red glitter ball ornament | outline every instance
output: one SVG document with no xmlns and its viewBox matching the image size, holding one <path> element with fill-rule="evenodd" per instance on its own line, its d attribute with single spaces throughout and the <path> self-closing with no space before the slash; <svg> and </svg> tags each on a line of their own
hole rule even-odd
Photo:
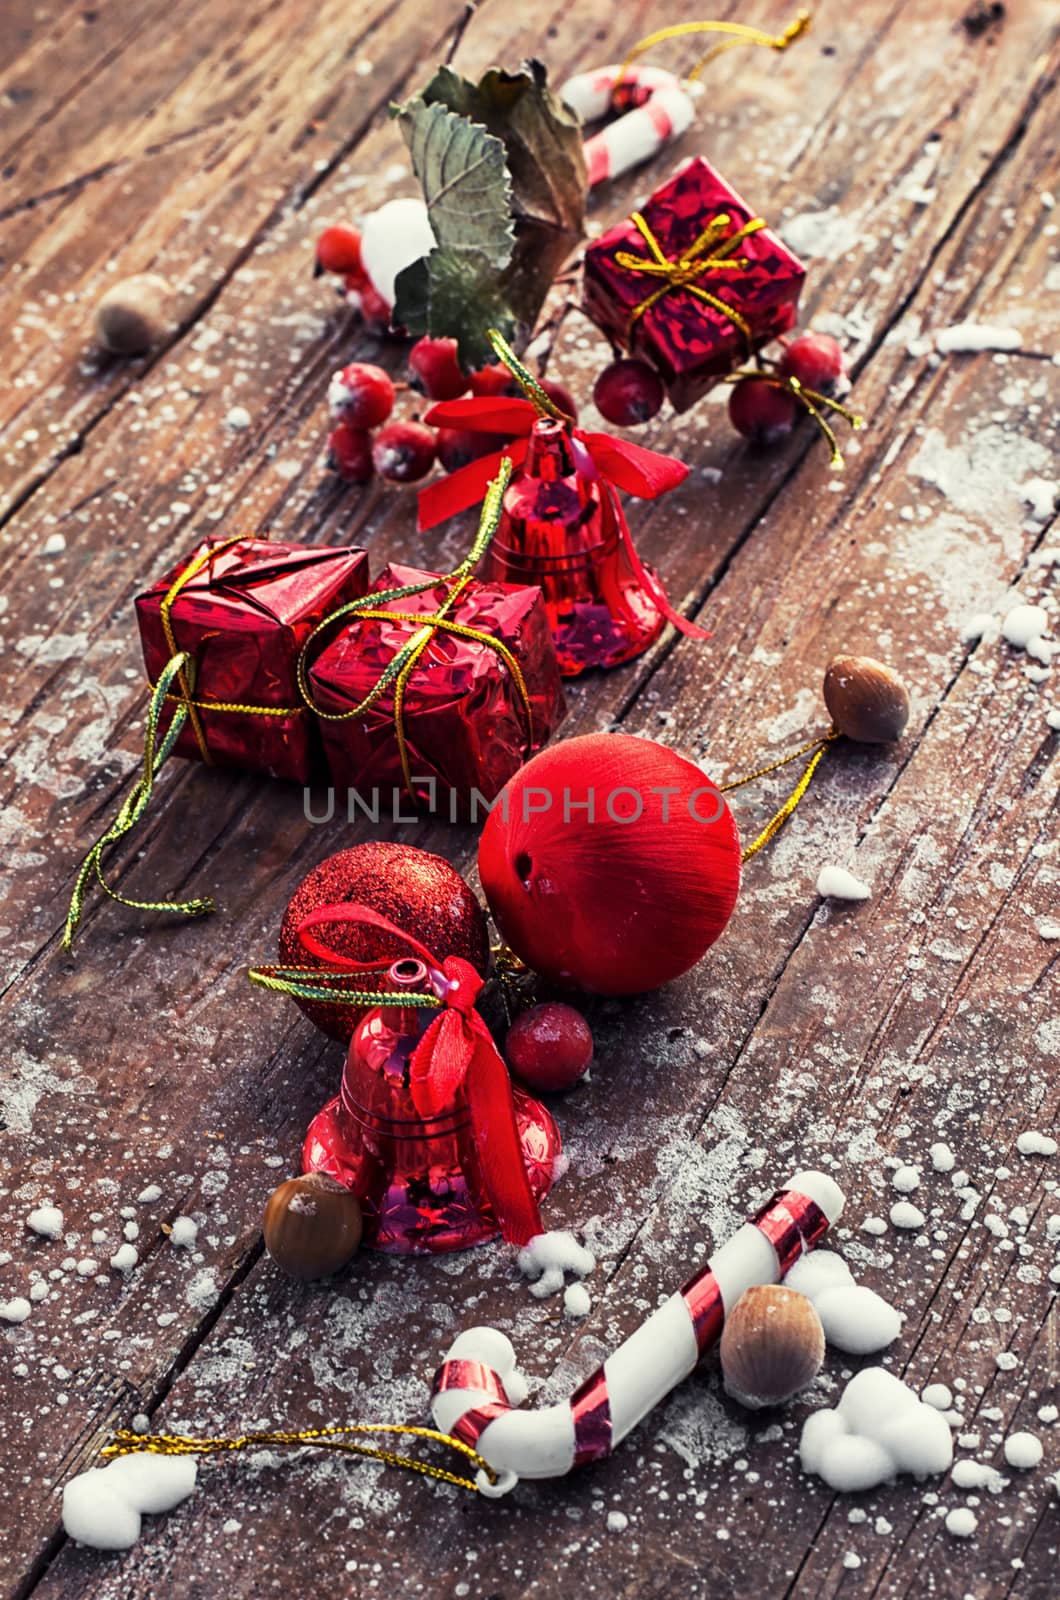
<svg viewBox="0 0 1060 1600">
<path fill-rule="evenodd" d="M 306 876 L 290 900 L 281 927 L 279 943 L 280 963 L 291 966 L 322 967 L 327 963 L 307 952 L 296 935 L 298 927 L 310 913 L 326 905 L 350 902 L 364 904 L 415 935 L 440 961 L 451 954 L 465 958 L 484 976 L 489 965 L 489 940 L 485 916 L 475 896 L 455 869 L 439 856 L 399 843 L 372 840 L 326 858 Z M 338 922 L 332 927 L 316 925 L 315 936 L 340 955 L 362 961 L 397 960 L 408 953 L 400 942 L 373 928 Z M 363 1012 L 352 1006 L 300 1000 L 296 1001 L 318 1029 L 347 1044 Z M 386 984 L 386 972 L 355 977 L 348 973 L 333 986 L 373 989 Z"/>
<path fill-rule="evenodd" d="M 671 981 L 695 965 L 726 926 L 738 895 L 741 861 L 737 828 L 722 795 L 697 766 L 676 752 L 652 741 L 619 734 L 577 737 L 541 751 L 514 776 L 487 820 L 477 858 L 483 887 L 501 936 L 528 966 L 553 982 L 602 994 L 639 994 Z"/>
<path fill-rule="evenodd" d="M 528 1086 L 540 1091 L 556 1091 L 570 1088 L 584 1076 L 592 1063 L 594 1044 L 591 1029 L 579 1011 L 561 1002 L 545 1002 L 535 1006 L 517 1018 L 508 1032 L 505 1048 L 505 1055 L 510 1069 Z"/>
</svg>

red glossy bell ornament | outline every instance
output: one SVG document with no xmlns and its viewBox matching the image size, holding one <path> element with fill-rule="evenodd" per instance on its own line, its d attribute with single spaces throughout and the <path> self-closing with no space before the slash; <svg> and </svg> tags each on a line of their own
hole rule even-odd
<svg viewBox="0 0 1060 1600">
<path fill-rule="evenodd" d="M 666 622 L 647 585 L 653 576 L 647 568 L 634 572 L 612 488 L 600 478 L 588 454 L 562 421 L 544 415 L 533 422 L 525 463 L 515 473 L 504 498 L 502 517 L 487 559 L 487 575 L 494 580 L 540 586 L 548 612 L 562 675 L 570 677 L 592 667 L 612 668 L 639 655 L 658 637 Z"/>
<path fill-rule="evenodd" d="M 482 981 L 468 962 L 448 957 L 439 969 L 424 950 L 415 957 L 393 963 L 385 975 L 387 999 L 362 1017 L 351 1039 L 339 1093 L 310 1123 L 302 1153 L 304 1171 L 326 1173 L 350 1189 L 362 1205 L 363 1246 L 394 1254 L 443 1253 L 475 1246 L 501 1234 L 520 1245 L 542 1229 L 537 1207 L 550 1188 L 562 1142 L 553 1118 L 539 1102 L 511 1085 L 507 1071 L 473 1005 Z"/>
</svg>

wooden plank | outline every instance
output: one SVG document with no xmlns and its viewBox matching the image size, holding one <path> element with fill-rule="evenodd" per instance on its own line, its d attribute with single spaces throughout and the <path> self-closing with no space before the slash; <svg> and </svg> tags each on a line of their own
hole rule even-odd
<svg viewBox="0 0 1060 1600">
<path fill-rule="evenodd" d="M 219 1213 L 208 1260 L 215 1284 L 225 1294 L 232 1279 L 248 1263 L 254 1219 L 275 1170 L 264 1165 L 262 1154 L 284 1154 L 296 1147 L 299 1128 L 335 1072 L 335 1053 L 305 1037 L 306 1029 L 285 1020 L 278 1045 L 274 1017 L 230 1003 L 240 992 L 237 965 L 227 952 L 268 947 L 287 889 L 307 863 L 321 853 L 321 842 L 298 817 L 297 796 L 193 772 L 172 788 L 174 803 L 212 809 L 223 819 L 217 838 L 232 849 L 199 865 L 220 883 L 230 909 L 226 919 L 208 935 L 213 966 L 200 971 L 202 941 L 191 951 L 185 935 L 152 936 L 146 945 L 129 950 L 130 939 L 112 930 L 124 927 L 107 913 L 99 918 L 92 932 L 109 927 L 110 933 L 71 978 L 47 960 L 34 982 L 32 1026 L 28 1025 L 28 1003 L 20 1000 L 17 1022 L 23 1044 L 28 1041 L 42 1067 L 47 1058 L 56 1071 L 67 1074 L 79 1068 L 72 1055 L 55 1062 L 51 1040 L 72 1038 L 93 985 L 108 982 L 108 1014 L 93 1025 L 99 1027 L 93 1050 L 104 1060 L 112 1050 L 131 1070 L 136 1102 L 123 1102 L 127 1090 L 117 1085 L 98 1107 L 121 1137 L 115 1143 L 130 1142 L 135 1129 L 134 1111 L 146 1118 L 141 1145 L 154 1159 L 135 1174 L 157 1175 L 160 1162 L 167 1182 L 165 1205 L 199 1208 L 206 1217 Z M 759 512 L 798 458 L 796 454 L 772 464 L 754 493 L 744 455 L 724 445 L 702 446 L 704 460 L 725 462 L 726 478 L 720 486 L 718 519 L 731 518 L 733 534 L 728 545 L 719 540 L 705 569 L 702 548 L 691 535 L 679 545 L 672 569 L 687 588 L 701 594 L 706 575 L 723 575 L 716 602 L 709 611 L 718 639 L 712 650 L 712 672 L 724 661 L 746 671 L 748 637 L 758 640 L 776 626 L 770 645 L 781 661 L 762 660 L 754 663 L 755 694 L 744 688 L 735 672 L 724 674 L 725 688 L 705 684 L 687 666 L 689 651 L 677 652 L 659 677 L 650 680 L 643 710 L 634 702 L 629 716 L 654 718 L 656 704 L 676 716 L 666 735 L 678 742 L 703 725 L 724 741 L 733 761 L 751 760 L 760 748 L 762 718 L 776 719 L 788 708 L 776 680 L 778 670 L 796 675 L 809 659 L 817 659 L 827 640 L 827 629 L 857 619 L 867 629 L 884 627 L 865 600 L 864 585 L 868 580 L 865 566 L 845 566 L 855 555 L 829 538 L 828 508 L 849 510 L 852 518 L 864 502 L 871 522 L 872 499 L 886 491 L 860 470 L 860 458 L 851 474 L 849 496 L 822 500 L 820 467 L 804 467 L 788 489 L 780 529 L 767 526 L 769 540 L 784 543 L 786 572 L 777 573 L 775 558 L 768 553 Z M 630 1228 L 640 1220 L 641 1198 L 660 1193 L 667 1179 L 653 1166 L 652 1138 L 667 1134 L 671 1147 L 693 1167 L 692 1176 L 706 1188 L 735 1160 L 731 1121 L 726 1125 L 727 1101 L 707 1126 L 706 1139 L 728 1134 L 711 1168 L 693 1153 L 689 1082 L 698 1082 L 706 1099 L 718 1077 L 717 1059 L 727 1060 L 734 1041 L 745 1034 L 771 988 L 778 987 L 774 1004 L 792 1008 L 793 1022 L 778 1029 L 780 1039 L 805 1037 L 808 1046 L 819 1042 L 820 1018 L 806 994 L 808 980 L 794 986 L 788 999 L 786 957 L 806 927 L 806 885 L 780 894 L 772 881 L 769 896 L 758 897 L 748 909 L 753 922 L 734 928 L 729 942 L 718 949 L 718 969 L 711 962 L 704 987 L 683 985 L 661 998 L 626 1009 L 606 1008 L 597 1020 L 603 1061 L 613 1061 L 629 1051 L 651 1091 L 640 1139 L 630 1140 L 628 1104 L 607 1092 L 614 1080 L 601 1076 L 586 1100 L 562 1108 L 575 1131 L 576 1164 L 584 1167 L 565 1186 L 564 1201 L 574 1219 L 599 1206 L 608 1218 L 628 1215 Z M 407 1361 L 425 1374 L 456 1326 L 449 1292 L 423 1310 L 420 1272 L 365 1263 L 344 1291 L 294 1291 L 267 1272 L 253 1273 L 243 1290 L 239 1287 L 212 1341 L 206 1343 L 204 1361 L 213 1361 L 229 1337 L 249 1340 L 249 1358 L 261 1361 L 258 1339 L 263 1320 L 297 1340 L 311 1328 L 311 1337 L 284 1360 L 281 1376 L 269 1362 L 248 1383 L 220 1394 L 218 1416 L 235 1423 L 262 1406 L 261 1416 L 274 1413 L 279 1381 L 293 1411 L 320 1402 L 344 1405 L 401 1400 L 409 1392 L 400 1379 Z M 660 1514 L 626 1541 L 601 1539 L 600 1510 L 617 1494 L 616 1503 L 626 1505 L 636 1440 L 625 1457 L 607 1466 L 589 1482 L 534 1492 L 530 1514 L 512 1509 L 462 1505 L 431 1565 L 420 1544 L 401 1548 L 403 1581 L 416 1561 L 424 1584 L 436 1582 L 438 1564 L 455 1583 L 472 1573 L 485 1594 L 494 1580 L 524 1593 L 536 1568 L 533 1547 L 540 1542 L 542 1510 L 579 1513 L 570 1519 L 589 1526 L 566 1565 L 571 1577 L 586 1572 L 587 1581 L 595 1582 L 605 1551 L 611 1592 L 643 1593 L 644 1567 L 654 1564 L 659 1590 L 679 1576 L 688 1582 L 689 1550 L 713 1585 L 711 1592 L 726 1593 L 724 1585 L 733 1585 L 732 1555 L 708 1540 L 714 1536 L 708 1514 L 700 1524 L 688 1503 L 693 1539 L 682 1516 L 680 1528 L 664 1513 L 680 1494 L 720 1501 L 732 1482 L 720 1470 L 732 1455 L 721 1455 L 713 1476 L 693 1477 L 691 1489 L 672 1459 L 640 1463 L 653 1492 L 649 1511 Z M 416 1507 L 421 1486 L 376 1485 L 366 1468 L 370 1491 L 350 1482 L 360 1469 L 315 1471 L 311 1482 L 299 1469 L 282 1479 L 269 1470 L 259 1479 L 260 1499 L 252 1499 L 247 1480 L 233 1473 L 229 1501 L 212 1498 L 204 1509 L 207 1552 L 218 1557 L 227 1578 L 235 1571 L 246 1585 L 282 1539 L 297 1535 L 308 1562 L 317 1563 L 312 1537 L 325 1538 L 345 1496 L 371 1495 L 368 1530 L 357 1530 L 357 1551 L 350 1558 L 366 1563 L 360 1582 L 378 1587 L 395 1566 L 394 1539 L 387 1540 L 384 1520 L 392 1503 Z M 165 1382 L 181 1348 L 203 1332 L 204 1305 L 180 1303 L 189 1288 L 190 1268 L 154 1234 L 143 1297 L 118 1306 L 119 1350 L 114 1381 L 138 1381 L 150 1392 Z M 593 1337 L 610 1344 L 652 1301 L 655 1292 L 667 1286 L 669 1271 L 682 1246 L 690 1245 L 696 1232 L 688 1210 L 694 1210 L 697 1188 L 685 1213 L 652 1222 L 659 1232 L 628 1258 L 628 1277 L 619 1276 L 612 1295 L 618 1309 L 600 1305 L 590 1336 L 580 1341 L 571 1359 L 583 1361 L 580 1370 L 591 1364 Z M 203 1582 L 203 1548 L 198 1511 L 173 1519 L 172 1529 L 155 1535 L 157 1555 L 152 1553 L 138 1571 L 154 1592 L 186 1593 L 190 1583 Z M 96 1428 L 120 1410 L 103 1364 L 93 1360 L 83 1374 L 85 1393 L 74 1395 L 74 1408 L 62 1407 L 57 1436 L 43 1423 L 39 1429 L 36 1479 L 26 1490 L 32 1504 L 41 1474 L 56 1460 L 50 1441 L 77 1438 L 78 1427 L 70 1424 L 79 1417 L 86 1447 Z M 329 534 L 348 514 L 349 497 L 323 505 L 299 484 L 294 493 L 270 483 L 266 471 L 250 478 L 248 501 L 251 515 L 275 516 L 277 526 L 310 525 Z M 530 1348 L 526 1303 L 517 1291 L 497 1294 L 496 1259 L 487 1252 L 453 1264 L 452 1276 L 468 1288 L 468 1319 L 477 1299 L 483 1314 L 517 1323 L 525 1347 Z M 142 1029 L 143 996 L 160 992 L 172 997 L 174 1015 L 159 1018 L 162 1025 L 177 1021 L 180 1034 L 167 1039 L 168 1073 L 158 1074 L 153 1044 L 140 1051 L 139 1062 L 129 1060 L 129 1042 Z M 229 1152 L 226 1201 L 195 1183 L 217 1143 L 208 1136 L 222 1130 L 246 1129 L 248 1149 Z M 615 693 L 616 679 L 580 696 L 573 731 L 620 713 L 634 699 L 628 686 Z M 902 380 L 904 358 L 894 349 L 876 351 L 865 377 L 866 400 L 879 406 Z M 224 1505 L 265 1510 L 279 1537 L 255 1529 L 232 1557 L 232 1535 L 220 1536 Z M 64 1554 L 41 1589 L 49 1583 L 64 1590 L 98 1584 L 100 1565 L 94 1556 Z M 533 1325 L 539 1374 L 545 1375 L 570 1342 L 563 1328 L 553 1328 L 547 1308 L 537 1308 Z M 906 404 L 910 426 L 929 398 L 943 419 L 947 442 L 963 425 L 957 400 L 948 391 L 935 395 L 930 377 Z M 98 577 L 95 603 L 109 609 L 103 638 L 119 638 L 128 626 L 123 617 L 111 622 L 116 604 L 123 599 L 120 561 L 111 562 Z M 157 835 L 142 869 L 151 877 L 187 870 L 179 838 Z M 341 1364 L 322 1356 L 324 1377 L 306 1378 L 304 1352 L 307 1343 L 323 1345 L 329 1326 L 339 1325 Z M 369 528 L 384 549 L 406 534 L 407 501 L 396 518 L 379 515 L 371 499 L 366 507 Z M 861 817 L 869 818 L 879 797 L 880 762 L 859 773 L 853 796 L 836 791 L 843 800 L 855 798 Z M 83 1121 L 76 1103 L 68 1104 L 46 1084 L 44 1106 L 58 1111 L 54 1141 L 61 1145 Z M 371 1388 L 380 1358 L 385 1379 L 394 1328 L 406 1321 L 410 1327 L 397 1372 L 376 1392 Z M 658 512 L 646 525 L 648 550 L 669 553 L 674 549 L 674 521 Z M 327 359 L 315 365 L 305 384 L 305 394 L 294 396 L 309 437 L 311 409 L 326 373 Z M 822 619 L 817 614 L 821 592 L 828 592 L 821 563 L 839 593 L 846 582 L 847 609 Z M 217 1362 L 205 1368 L 202 1388 L 208 1399 L 240 1375 Z M 904 300 L 893 281 L 880 291 L 882 310 L 873 326 L 874 339 Z M 54 505 L 75 503 L 88 490 L 84 480 L 75 490 L 69 477 L 48 487 Z M 198 1398 L 197 1361 L 178 1389 L 168 1414 Z M 128 716 L 134 708 L 137 692 L 114 671 L 111 687 Z M 839 810 L 830 793 L 819 797 L 825 839 L 830 842 Z M 953 284 L 939 290 L 933 308 L 948 316 L 963 303 Z M 91 1307 L 94 1288 L 63 1285 L 63 1304 Z M 62 693 L 64 683 L 76 684 L 77 676 L 63 671 L 36 684 L 37 692 Z M 603 1254 L 613 1263 L 629 1241 L 629 1232 L 610 1230 Z M 995 570 L 1004 581 L 1019 568 L 1015 546 L 1003 549 Z M 753 1089 L 759 1097 L 774 1063 L 768 1039 L 761 1046 L 764 1055 Z M 964 202 L 960 199 L 960 175 L 955 173 L 944 212 L 952 221 Z M 485 1547 L 499 1515 L 511 1548 L 504 1552 Z M 91 464 L 105 473 L 105 466 L 119 457 L 120 429 L 112 429 L 109 453 Z M 677 1402 L 676 1420 L 668 1424 L 687 1447 L 688 1412 Z M 776 959 L 768 974 L 754 967 L 758 947 L 776 949 Z M 745 1199 L 757 1180 L 740 1165 L 735 1197 Z M 795 650 L 785 648 L 794 616 L 807 634 Z M 172 1330 L 154 1331 L 157 1316 L 179 1308 Z M 168 550 L 183 531 L 156 530 L 152 537 Z M 206 1047 L 213 1067 L 209 1089 L 203 1090 L 201 1052 Z M 300 433 L 281 435 L 283 452 L 295 458 Z M 264 1038 L 271 1042 L 264 1074 L 246 1064 L 262 1057 Z M 244 457 L 250 474 L 263 441 L 260 435 Z M 929 778 L 942 761 L 931 748 L 924 748 Z M 206 432 L 202 409 L 189 407 L 191 426 Z M 123 1562 L 114 1582 L 136 1581 L 136 1572 Z M 790 1502 L 805 1507 L 800 1486 L 797 1500 L 791 1501 L 790 1471 L 780 1491 Z M 84 1165 L 98 1172 L 97 1147 L 81 1154 Z M 374 1334 L 381 1349 L 345 1348 Z M 122 1157 L 122 1195 L 136 1157 Z M 171 1156 L 160 1157 L 157 1140 L 164 1135 L 175 1146 Z M 695 1397 L 710 1413 L 718 1404 L 699 1387 Z M 54 905 L 39 926 L 54 929 L 58 921 Z M 907 773 L 908 783 L 927 781 L 912 762 Z M 710 1220 L 720 1230 L 730 1208 L 719 1208 Z M 742 554 L 730 566 L 733 548 L 751 530 Z M 793 1559 L 802 1560 L 804 1536 L 792 1540 Z M 667 1030 L 678 1026 L 689 1030 L 681 1040 L 669 1040 Z M 903 610 L 901 638 L 908 639 L 913 623 Z M 115 1204 L 113 1192 L 99 1191 L 110 1216 Z M 981 527 L 974 531 L 972 544 L 991 544 Z M 181 435 L 182 416 L 165 435 L 168 441 Z M 274 424 L 278 433 L 291 426 L 282 410 Z M 944 856 L 937 878 L 944 883 L 951 859 Z M 464 1558 L 481 1543 L 482 1549 L 473 1568 Z M 422 1518 L 432 1537 L 438 1539 L 437 1520 Z M 761 690 L 774 679 L 775 699 L 768 701 Z M 881 938 L 881 959 L 898 948 Z M 1045 72 L 1029 86 L 1028 99 L 1034 99 Z M 705 1040 L 706 1058 L 697 1057 L 694 1039 Z M 335 1553 L 323 1543 L 321 1553 L 331 1568 Z M 849 303 L 849 293 L 838 292 L 831 305 Z M 766 1531 L 748 1521 L 746 1538 Z M 665 1070 L 677 1046 L 673 1081 Z M 883 450 L 865 459 L 865 466 L 876 465 Z M 907 807 L 906 821 L 919 815 L 919 806 Z M 895 158 L 898 172 L 907 150 L 899 148 Z M 192 1183 L 181 1185 L 179 1174 L 190 1170 Z M 115 653 L 115 668 L 133 658 Z M 901 923 L 901 937 L 909 936 L 908 917 Z M 1010 780 L 1013 768 L 1001 772 L 1001 785 Z M 905 282 L 913 290 L 918 275 L 913 271 Z M 1001 375 L 986 361 L 990 381 Z M 253 858 L 256 869 L 251 879 L 245 864 Z M 382 1574 L 370 1571 L 370 1562 L 379 1560 Z M 117 988 L 111 975 L 116 968 L 123 976 Z M 224 1066 L 233 1073 L 231 1081 L 221 1081 Z M 1037 24 L 1020 36 L 1024 47 Z M 885 481 L 889 485 L 898 470 L 891 466 Z M 175 819 L 162 818 L 171 836 Z M 826 1580 L 833 1585 L 842 1575 L 843 1568 Z M 80 464 L 63 467 L 57 481 Z M 269 1142 L 254 1145 L 266 1128 Z M 746 1568 L 739 1567 L 739 1584 L 743 1589 Z M 640 683 L 648 676 L 647 667 L 635 676 Z M 897 924 L 902 904 L 891 908 Z M 233 314 L 241 308 L 234 298 L 229 304 Z M 1000 68 L 989 88 L 1002 82 Z M 815 194 L 827 193 L 823 186 L 811 185 Z M 356 1371 L 365 1386 L 353 1387 Z M 945 907 L 936 908 L 941 928 Z M 664 1490 L 672 1497 L 669 1503 L 659 1498 Z M 19 686 L 33 692 L 33 680 Z M 846 1000 L 856 1005 L 857 989 Z"/>
</svg>

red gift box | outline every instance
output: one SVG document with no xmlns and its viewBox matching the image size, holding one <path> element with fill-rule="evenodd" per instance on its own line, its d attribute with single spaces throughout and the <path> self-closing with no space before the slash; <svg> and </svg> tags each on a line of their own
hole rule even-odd
<svg viewBox="0 0 1060 1600">
<path fill-rule="evenodd" d="M 309 670 L 310 695 L 319 714 L 326 755 L 333 783 L 355 791 L 363 804 L 387 811 L 404 796 L 429 810 L 456 818 L 477 814 L 472 791 L 490 802 L 529 756 L 547 741 L 567 712 L 547 611 L 537 587 L 463 579 L 457 582 L 401 565 L 390 565 L 372 587 L 375 593 L 421 585 L 419 592 L 380 600 L 378 607 L 357 608 L 334 639 L 317 655 Z M 394 670 L 399 653 L 420 634 L 424 647 L 399 677 Z M 359 716 L 341 716 L 370 697 L 384 678 L 384 689 Z M 419 619 L 436 619 L 427 635 Z M 395 717 L 396 693 L 402 703 Z"/>
<path fill-rule="evenodd" d="M 322 767 L 319 733 L 297 687 L 297 658 L 312 630 L 335 608 L 368 592 L 368 558 L 363 550 L 318 548 L 252 539 L 206 540 L 184 561 L 135 601 L 146 669 L 153 685 L 174 653 L 185 650 L 195 663 L 191 681 L 182 686 L 191 707 L 174 749 L 185 756 L 307 783 Z"/>
<path fill-rule="evenodd" d="M 587 247 L 584 265 L 584 307 L 591 320 L 621 347 L 649 362 L 660 372 L 676 410 L 687 409 L 720 379 L 742 364 L 753 352 L 793 326 L 805 267 L 704 159 L 686 161 L 643 207 Z"/>
</svg>

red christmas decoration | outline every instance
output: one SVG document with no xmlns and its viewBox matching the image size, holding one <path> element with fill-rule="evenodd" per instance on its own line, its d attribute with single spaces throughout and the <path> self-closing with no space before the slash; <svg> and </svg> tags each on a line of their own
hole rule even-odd
<svg viewBox="0 0 1060 1600">
<path fill-rule="evenodd" d="M 386 567 L 374 587 L 379 603 L 347 614 L 344 627 L 316 658 L 308 672 L 314 707 L 323 718 L 322 733 L 333 782 L 368 797 L 398 795 L 442 816 L 473 816 L 472 794 L 491 802 L 531 752 L 545 744 L 567 712 L 546 609 L 536 588 L 481 582 L 466 576 L 455 580 L 400 565 Z M 419 638 L 423 646 L 377 695 L 377 685 Z M 362 715 L 349 717 L 350 707 L 366 706 Z"/>
<path fill-rule="evenodd" d="M 584 1017 L 570 1005 L 549 1000 L 537 1005 L 518 1016 L 509 1030 L 505 1044 L 505 1055 L 511 1071 L 530 1087 L 543 1092 L 569 1089 L 584 1077 L 592 1063 L 594 1048 L 593 1035 Z"/>
<path fill-rule="evenodd" d="M 555 983 L 604 994 L 636 994 L 665 984 L 694 966 L 726 926 L 739 893 L 741 857 L 736 825 L 723 798 L 698 767 L 676 752 L 649 740 L 614 734 L 577 737 L 541 752 L 516 775 L 486 822 L 477 858 L 484 892 L 502 937 L 529 967 Z"/>
<path fill-rule="evenodd" d="M 205 540 L 188 558 L 135 601 L 146 670 L 153 685 L 178 651 L 186 652 L 194 666 L 181 670 L 169 705 L 173 711 L 183 704 L 188 713 L 174 748 L 178 755 L 308 783 L 322 765 L 317 727 L 299 692 L 295 663 L 312 630 L 334 609 L 367 593 L 369 565 L 364 550 L 313 548 L 258 539 Z"/>
<path fill-rule="evenodd" d="M 584 303 L 587 314 L 616 344 L 655 367 L 663 379 L 676 410 L 686 409 L 754 352 L 793 326 L 805 269 L 799 260 L 707 162 L 698 157 L 683 164 L 643 207 L 588 246 L 584 266 Z"/>
<path fill-rule="evenodd" d="M 503 514 L 489 554 L 487 572 L 492 577 L 542 588 L 563 675 L 572 677 L 589 667 L 612 667 L 643 653 L 669 620 L 687 635 L 703 639 L 707 634 L 672 610 L 656 575 L 638 556 L 617 491 L 653 499 L 685 480 L 687 465 L 623 439 L 582 429 L 560 411 L 500 339 L 494 341 L 530 398 L 472 397 L 434 406 L 426 420 L 439 426 L 508 437 L 505 447 L 428 486 L 420 495 L 420 528 L 426 529 L 480 501 L 506 457 L 515 469 L 503 500 Z"/>
<path fill-rule="evenodd" d="M 327 1173 L 351 1189 L 362 1205 L 365 1245 L 393 1253 L 435 1253 L 465 1248 L 501 1234 L 520 1247 L 542 1229 L 537 1203 L 550 1189 L 561 1147 L 558 1131 L 546 1108 L 511 1086 L 507 1070 L 475 1005 L 484 980 L 473 966 L 454 955 L 439 962 L 423 943 L 365 906 L 349 905 L 314 912 L 298 926 L 302 946 L 330 968 L 360 977 L 366 964 L 338 956 L 331 942 L 339 928 L 403 944 L 414 954 L 391 965 L 368 964 L 389 994 L 362 1017 L 351 1039 L 340 1092 L 312 1121 L 303 1148 L 303 1169 Z"/>
<path fill-rule="evenodd" d="M 368 905 L 399 929 L 417 932 L 441 960 L 450 955 L 462 957 L 484 977 L 489 967 L 489 941 L 485 915 L 471 890 L 453 867 L 441 857 L 405 844 L 372 840 L 326 858 L 305 877 L 292 896 L 285 913 L 279 939 L 279 959 L 286 967 L 324 965 L 299 939 L 299 928 L 311 914 L 352 902 Z M 329 939 L 332 955 L 359 961 L 393 961 L 406 952 L 403 941 L 377 928 L 337 920 Z M 315 1025 L 330 1036 L 347 1044 L 362 1013 L 353 1007 L 316 1000 L 298 1000 L 300 1007 Z M 361 986 L 370 989 L 376 984 L 369 974 Z M 324 982 L 322 987 L 342 987 Z"/>
</svg>

